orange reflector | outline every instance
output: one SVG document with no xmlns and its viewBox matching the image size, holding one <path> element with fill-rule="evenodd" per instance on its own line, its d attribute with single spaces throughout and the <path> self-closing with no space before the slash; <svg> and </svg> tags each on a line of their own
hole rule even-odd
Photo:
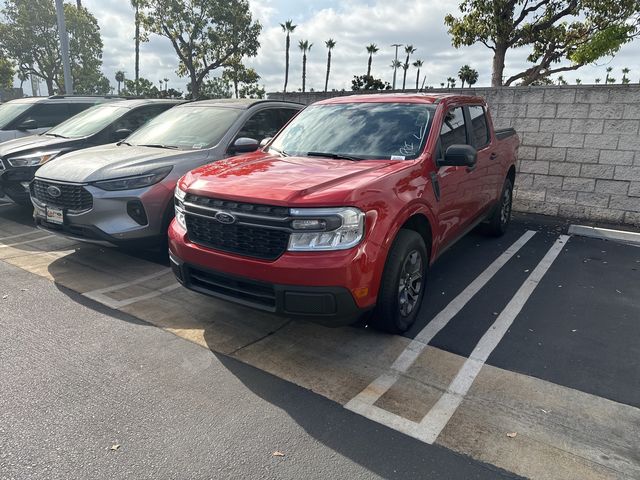
<svg viewBox="0 0 640 480">
<path fill-rule="evenodd" d="M 361 287 L 353 290 L 353 295 L 357 298 L 362 298 L 367 296 L 369 292 L 369 291 L 368 287 Z"/>
</svg>

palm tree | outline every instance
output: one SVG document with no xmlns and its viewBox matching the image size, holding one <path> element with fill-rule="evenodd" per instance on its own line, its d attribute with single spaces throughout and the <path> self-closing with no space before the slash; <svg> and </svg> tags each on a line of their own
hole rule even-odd
<svg viewBox="0 0 640 480">
<path fill-rule="evenodd" d="M 557 84 L 560 85 L 565 85 L 569 84 L 567 82 L 561 74 L 557 79 Z"/>
<path fill-rule="evenodd" d="M 281 24 L 282 29 L 286 34 L 286 45 L 285 68 L 285 79 L 284 84 L 283 93 L 286 93 L 287 86 L 288 82 L 289 64 L 290 36 L 294 31 L 297 26 L 292 23 L 292 20 L 287 20 L 285 23 Z"/>
<path fill-rule="evenodd" d="M 420 74 L 420 70 L 423 65 L 423 61 L 421 60 L 416 60 L 412 65 L 417 69 L 416 82 L 416 90 L 420 89 L 419 88 L 419 82 Z"/>
<path fill-rule="evenodd" d="M 440 84 L 441 88 L 444 88 L 445 84 L 443 82 L 441 83 Z"/>
<path fill-rule="evenodd" d="M 394 71 L 394 73 L 396 69 L 403 67 L 403 65 L 401 61 L 396 59 L 392 61 L 390 67 L 395 70 Z"/>
<path fill-rule="evenodd" d="M 407 71 L 409 67 L 409 59 L 411 54 L 415 53 L 416 49 L 411 45 L 406 45 L 405 48 L 406 57 L 405 62 L 403 66 L 404 71 L 403 78 L 403 90 L 405 89 L 406 83 L 406 79 Z"/>
<path fill-rule="evenodd" d="M 335 47 L 336 43 L 333 39 L 330 38 L 329 40 L 325 41 L 325 44 L 328 50 L 327 61 L 327 67 L 324 92 L 327 92 L 328 83 L 330 71 L 331 63 L 331 50 Z"/>
<path fill-rule="evenodd" d="M 462 88 L 464 88 L 465 84 L 465 83 L 469 78 L 472 70 L 470 66 L 468 65 L 463 65 L 460 69 L 458 73 L 458 77 L 459 77 L 462 83 Z"/>
<path fill-rule="evenodd" d="M 165 93 L 168 89 L 168 83 L 169 79 L 168 78 L 164 78 L 165 88 L 164 86 Z"/>
<path fill-rule="evenodd" d="M 371 76 L 372 56 L 379 51 L 379 49 L 376 44 L 372 43 L 366 47 L 366 49 L 369 54 L 368 61 L 367 76 Z"/>
<path fill-rule="evenodd" d="M 138 94 L 139 76 L 140 50 L 141 35 L 140 30 L 141 21 L 140 20 L 140 8 L 141 0 L 130 0 L 132 6 L 135 10 L 135 15 L 134 19 L 135 25 L 135 32 L 134 36 L 135 44 L 135 69 L 134 74 L 135 84 L 135 91 L 136 95 Z"/>
<path fill-rule="evenodd" d="M 605 80 L 605 84 L 611 83 L 609 79 L 610 77 L 609 73 L 610 74 L 612 72 L 613 68 L 611 67 L 607 67 L 606 70 L 607 74 Z"/>
<path fill-rule="evenodd" d="M 300 50 L 303 52 L 302 65 L 302 92 L 305 93 L 306 79 L 306 71 L 307 53 L 311 48 L 313 44 L 309 43 L 308 40 L 300 40 L 298 45 Z"/>
<path fill-rule="evenodd" d="M 474 69 L 470 69 L 468 73 L 467 79 L 467 83 L 469 88 L 477 82 L 479 76 L 478 71 Z"/>
<path fill-rule="evenodd" d="M 623 76 L 621 81 L 622 83 L 623 84 L 627 84 L 631 82 L 627 76 L 630 72 L 630 69 L 626 67 L 622 69 Z"/>
<path fill-rule="evenodd" d="M 120 95 L 121 89 L 121 83 L 124 82 L 125 78 L 125 74 L 123 71 L 119 70 L 120 71 L 117 71 L 115 75 L 115 79 L 118 85 L 117 88 L 118 95 Z"/>
<path fill-rule="evenodd" d="M 582 80 L 578 78 L 575 79 L 576 85 L 580 85 L 582 84 Z"/>
<path fill-rule="evenodd" d="M 595 84 L 599 84 L 601 81 L 601 79 L 600 78 L 596 78 L 595 80 Z"/>
</svg>

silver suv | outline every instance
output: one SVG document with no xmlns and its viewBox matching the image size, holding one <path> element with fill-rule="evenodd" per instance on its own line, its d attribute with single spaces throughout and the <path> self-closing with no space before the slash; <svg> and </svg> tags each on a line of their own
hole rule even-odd
<svg viewBox="0 0 640 480">
<path fill-rule="evenodd" d="M 145 247 L 161 246 L 166 239 L 166 231 L 174 214 L 173 193 L 178 179 L 187 172 L 199 166 L 234 155 L 257 150 L 262 141 L 276 134 L 304 105 L 281 101 L 241 99 L 237 100 L 208 100 L 179 105 L 156 117 L 125 140 L 117 143 L 66 154 L 47 163 L 39 169 L 31 186 L 31 198 L 35 208 L 34 215 L 38 227 L 78 240 L 107 245 Z"/>
<path fill-rule="evenodd" d="M 13 100 L 0 105 L 0 142 L 29 135 L 42 133 L 73 116 L 94 105 L 118 99 L 118 97 L 106 96 L 89 96 L 55 95 L 50 97 L 32 97 Z"/>
</svg>

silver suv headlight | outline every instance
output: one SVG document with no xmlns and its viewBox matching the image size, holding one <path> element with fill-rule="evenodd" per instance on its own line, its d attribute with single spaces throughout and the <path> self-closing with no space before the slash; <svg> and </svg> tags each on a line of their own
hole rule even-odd
<svg viewBox="0 0 640 480">
<path fill-rule="evenodd" d="M 164 179 L 171 171 L 173 167 L 171 165 L 153 170 L 143 174 L 126 177 L 110 180 L 96 182 L 92 185 L 104 190 L 111 191 L 132 190 L 146 187 L 157 183 Z"/>
<path fill-rule="evenodd" d="M 339 208 L 316 208 L 290 209 L 290 215 L 297 218 L 291 221 L 291 228 L 295 231 L 290 235 L 288 251 L 320 251 L 349 249 L 357 245 L 362 239 L 364 235 L 364 213 L 359 209 L 352 207 L 343 207 Z"/>
<path fill-rule="evenodd" d="M 177 222 L 182 228 L 186 230 L 186 223 L 183 203 L 186 196 L 187 192 L 181 189 L 180 190 L 179 181 L 175 189 L 175 218 Z"/>
<path fill-rule="evenodd" d="M 8 158 L 7 160 L 9 164 L 13 167 L 27 167 L 43 165 L 45 163 L 59 155 L 62 151 L 58 150 L 56 151 L 38 152 L 30 154 Z"/>
</svg>

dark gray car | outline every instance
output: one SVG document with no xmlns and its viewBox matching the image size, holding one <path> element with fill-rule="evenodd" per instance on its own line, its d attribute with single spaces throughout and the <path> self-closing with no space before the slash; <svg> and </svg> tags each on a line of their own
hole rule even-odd
<svg viewBox="0 0 640 480">
<path fill-rule="evenodd" d="M 178 179 L 187 172 L 199 166 L 234 155 L 257 150 L 261 141 L 276 134 L 304 105 L 279 101 L 241 99 L 200 101 L 177 106 L 155 118 L 122 142 L 83 150 L 64 155 L 49 162 L 39 169 L 31 188 L 31 196 L 35 209 L 35 219 L 39 227 L 79 240 L 110 245 L 154 246 L 166 238 L 166 231 L 174 213 L 173 192 Z"/>
</svg>

